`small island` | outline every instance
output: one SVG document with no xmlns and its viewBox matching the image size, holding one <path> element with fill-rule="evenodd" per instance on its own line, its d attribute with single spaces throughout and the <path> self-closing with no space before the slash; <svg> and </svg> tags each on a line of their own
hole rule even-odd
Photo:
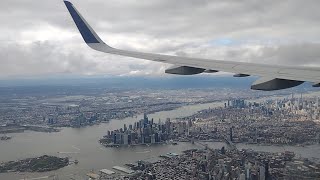
<svg viewBox="0 0 320 180">
<path fill-rule="evenodd" d="M 33 158 L 29 158 L 22 160 L 16 161 L 12 161 L 1 163 L 0 164 L 0 173 L 13 172 L 45 172 L 59 169 L 69 165 L 69 159 L 67 158 L 61 158 L 53 156 L 44 155 L 39 157 Z"/>
</svg>

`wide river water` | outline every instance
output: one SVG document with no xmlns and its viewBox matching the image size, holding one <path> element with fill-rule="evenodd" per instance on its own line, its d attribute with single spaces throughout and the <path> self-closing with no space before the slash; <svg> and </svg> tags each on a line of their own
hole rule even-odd
<svg viewBox="0 0 320 180">
<path fill-rule="evenodd" d="M 70 157 L 71 161 L 76 159 L 80 162 L 77 165 L 73 164 L 56 171 L 41 173 L 4 173 L 0 174 L 0 180 L 29 179 L 44 179 L 51 175 L 58 175 L 58 179 L 87 179 L 85 175 L 92 170 L 96 171 L 106 168 L 111 170 L 113 166 L 117 165 L 122 166 L 126 163 L 132 163 L 138 160 L 147 160 L 151 161 L 164 154 L 171 152 L 179 153 L 184 150 L 192 148 L 199 148 L 199 145 L 188 143 L 180 143 L 176 145 L 139 146 L 127 148 L 106 148 L 100 145 L 97 141 L 109 130 L 113 130 L 122 127 L 125 122 L 128 126 L 141 119 L 143 115 L 140 115 L 135 118 L 126 118 L 122 120 L 112 120 L 108 123 L 82 128 L 64 128 L 59 132 L 55 133 L 29 132 L 10 134 L 13 138 L 8 141 L 0 141 L 0 161 L 8 161 L 44 155 L 45 154 L 63 157 Z M 299 156 L 309 158 L 320 158 L 320 145 L 316 145 L 305 147 L 281 146 L 266 146 L 238 144 L 237 148 L 251 148 L 257 150 L 275 152 L 282 152 L 286 150 L 293 151 Z M 212 108 L 224 105 L 224 102 L 214 102 L 216 103 L 199 104 L 186 106 L 170 111 L 163 111 L 148 115 L 149 118 L 153 118 L 157 123 L 159 118 L 164 122 L 166 118 L 175 118 L 188 116 L 193 114 L 200 110 L 211 107 Z M 214 143 L 209 143 L 209 147 L 220 148 L 225 145 L 224 143 L 216 142 Z"/>
</svg>

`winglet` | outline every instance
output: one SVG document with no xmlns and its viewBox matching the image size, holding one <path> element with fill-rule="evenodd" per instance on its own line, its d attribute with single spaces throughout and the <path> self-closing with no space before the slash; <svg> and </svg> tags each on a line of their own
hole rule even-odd
<svg viewBox="0 0 320 180">
<path fill-rule="evenodd" d="M 64 2 L 67 8 L 75 23 L 84 40 L 87 44 L 96 43 L 101 43 L 105 45 L 106 45 L 95 32 L 81 15 L 76 9 L 71 2 L 65 0 Z"/>
</svg>

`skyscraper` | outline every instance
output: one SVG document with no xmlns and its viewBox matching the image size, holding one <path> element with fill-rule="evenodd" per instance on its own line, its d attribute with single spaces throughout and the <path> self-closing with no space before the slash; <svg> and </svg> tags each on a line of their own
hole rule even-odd
<svg viewBox="0 0 320 180">
<path fill-rule="evenodd" d="M 131 132 L 131 144 L 137 143 L 135 142 L 136 138 L 136 134 Z"/>
<path fill-rule="evenodd" d="M 231 126 L 229 130 L 230 131 L 229 134 L 229 139 L 232 143 L 233 141 L 233 131 Z"/>
<path fill-rule="evenodd" d="M 245 175 L 244 173 L 241 173 L 239 179 L 240 180 L 246 180 Z"/>
<path fill-rule="evenodd" d="M 124 145 L 128 145 L 128 134 L 123 134 L 123 143 Z"/>
<path fill-rule="evenodd" d="M 146 113 L 144 113 L 144 117 L 143 121 L 144 127 L 148 124 L 148 118 Z"/>
<path fill-rule="evenodd" d="M 264 166 L 260 166 L 259 173 L 259 180 L 265 180 L 265 167 Z"/>
<path fill-rule="evenodd" d="M 264 166 L 265 170 L 265 179 L 267 180 L 271 179 L 269 177 L 269 163 L 267 162 L 266 161 Z"/>
<path fill-rule="evenodd" d="M 141 143 L 144 144 L 145 142 L 145 138 L 143 134 L 141 136 Z"/>
<path fill-rule="evenodd" d="M 117 132 L 116 135 L 116 144 L 121 144 L 121 133 Z"/>
<path fill-rule="evenodd" d="M 117 144 L 117 137 L 116 133 L 113 133 L 113 143 L 116 144 Z"/>
<path fill-rule="evenodd" d="M 170 131 L 171 129 L 171 125 L 170 118 L 167 118 L 167 119 L 165 123 L 165 124 L 166 131 L 169 135 L 171 131 Z"/>
<path fill-rule="evenodd" d="M 155 138 L 155 134 L 152 134 L 151 137 L 151 144 L 154 144 L 156 142 Z"/>
</svg>

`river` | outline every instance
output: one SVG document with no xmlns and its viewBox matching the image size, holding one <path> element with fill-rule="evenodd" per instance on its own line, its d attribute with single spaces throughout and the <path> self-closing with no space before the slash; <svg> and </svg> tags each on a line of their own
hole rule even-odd
<svg viewBox="0 0 320 180">
<path fill-rule="evenodd" d="M 92 170 L 97 171 L 105 168 L 110 169 L 114 166 L 118 165 L 122 166 L 126 163 L 131 163 L 140 160 L 152 160 L 161 155 L 171 152 L 179 153 L 184 150 L 192 148 L 199 148 L 199 145 L 188 143 L 180 143 L 176 145 L 139 146 L 127 148 L 106 148 L 100 145 L 97 141 L 109 130 L 113 130 L 122 127 L 125 122 L 128 126 L 141 119 L 143 115 L 139 115 L 134 118 L 129 117 L 122 120 L 112 120 L 108 123 L 81 128 L 64 128 L 59 132 L 54 133 L 30 132 L 10 134 L 13 138 L 8 141 L 0 141 L 0 162 L 27 158 L 30 157 L 40 156 L 45 154 L 63 157 L 70 157 L 72 161 L 76 159 L 80 162 L 77 165 L 73 164 L 58 170 L 44 173 L 4 173 L 0 174 L 0 179 L 7 180 L 16 179 L 46 177 L 52 175 L 58 175 L 58 179 L 86 179 L 84 175 Z M 208 108 L 212 108 L 224 105 L 224 102 L 214 102 L 216 103 L 198 104 L 181 107 L 174 110 L 158 112 L 147 116 L 154 119 L 157 123 L 159 118 L 164 122 L 166 118 L 175 118 L 189 116 L 200 110 Z M 281 152 L 285 150 L 293 151 L 303 157 L 312 158 L 320 158 L 320 146 L 316 145 L 307 147 L 297 147 L 287 146 L 283 147 L 275 146 L 265 146 L 238 144 L 237 148 L 251 148 L 256 150 L 277 152 Z M 210 147 L 220 148 L 226 144 L 217 141 L 216 143 L 209 143 Z"/>
</svg>

